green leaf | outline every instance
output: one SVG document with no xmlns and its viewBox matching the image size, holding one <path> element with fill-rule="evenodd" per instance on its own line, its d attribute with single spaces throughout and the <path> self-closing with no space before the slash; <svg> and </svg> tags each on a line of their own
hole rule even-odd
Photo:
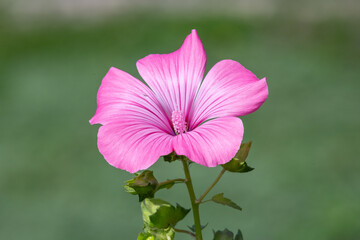
<svg viewBox="0 0 360 240">
<path fill-rule="evenodd" d="M 191 209 L 186 209 L 177 204 L 176 208 L 166 201 L 159 199 L 154 199 L 146 198 L 141 204 L 141 208 L 143 216 L 144 226 L 143 232 L 139 234 L 138 240 L 173 240 L 174 238 L 175 232 L 173 227 L 175 226 L 177 222 L 184 218 Z"/>
<path fill-rule="evenodd" d="M 152 171 L 148 170 L 146 170 L 141 173 L 134 178 L 127 181 L 125 182 L 127 183 L 124 187 L 129 194 L 138 195 L 139 197 L 139 201 L 143 201 L 146 198 L 153 198 L 156 191 L 158 185 L 158 181 L 157 180 L 154 176 Z"/>
<path fill-rule="evenodd" d="M 151 223 L 150 216 L 154 214 L 158 211 L 158 209 L 162 207 L 165 208 L 169 208 L 172 206 L 168 203 L 160 199 L 145 199 L 141 204 L 141 209 L 143 217 L 143 221 L 146 226 L 155 227 L 157 227 L 155 225 Z"/>
<path fill-rule="evenodd" d="M 222 165 L 225 170 L 232 172 L 240 172 L 242 173 L 251 171 L 255 168 L 253 168 L 247 165 L 247 164 L 245 161 L 247 157 L 251 147 L 252 141 L 246 143 L 242 143 L 240 148 L 239 150 L 234 157 L 234 158 L 225 164 Z"/>
<path fill-rule="evenodd" d="M 239 229 L 236 235 L 234 240 L 243 240 L 242 232 L 239 230 L 241 229 Z"/>
<path fill-rule="evenodd" d="M 222 231 L 214 231 L 214 239 L 212 240 L 233 240 L 233 238 L 234 234 L 226 228 Z M 234 239 L 235 240 L 243 240 L 243 238 L 242 234 L 240 230 L 239 229 Z"/>
<path fill-rule="evenodd" d="M 176 206 L 173 218 L 171 224 L 173 226 L 175 226 L 177 222 L 178 222 L 184 218 L 190 211 L 192 209 L 187 209 L 182 207 L 182 206 L 177 203 Z"/>
<path fill-rule="evenodd" d="M 177 222 L 183 219 L 187 214 L 190 210 L 191 209 L 186 209 L 177 204 L 176 208 L 170 205 L 170 208 L 164 206 L 159 208 L 157 212 L 150 216 L 150 219 L 151 223 L 157 227 L 162 228 L 170 226 L 175 226 Z"/>
<path fill-rule="evenodd" d="M 228 206 L 239 210 L 241 210 L 243 209 L 231 200 L 227 198 L 225 198 L 223 193 L 219 193 L 219 194 L 214 195 L 211 199 L 213 202 Z"/>
<path fill-rule="evenodd" d="M 195 227 L 195 225 L 190 226 L 192 227 L 188 226 L 188 227 L 191 231 L 195 233 L 196 232 Z M 201 225 L 201 230 L 203 230 L 206 226 L 207 228 L 208 223 L 205 225 Z"/>
<path fill-rule="evenodd" d="M 170 226 L 175 226 L 177 222 L 183 219 L 188 213 L 191 209 L 186 209 L 180 206 L 179 204 L 175 207 L 169 203 L 163 200 L 159 199 L 151 199 L 147 198 L 142 202 L 141 206 L 143 217 L 144 224 L 152 228 L 158 228 L 162 229 L 167 228 Z"/>
<path fill-rule="evenodd" d="M 149 233 L 145 233 L 141 232 L 138 237 L 137 240 L 155 240 L 154 236 L 153 235 Z"/>
<path fill-rule="evenodd" d="M 153 235 L 154 235 L 154 240 L 173 240 L 175 235 L 175 230 L 171 227 L 169 227 L 165 229 L 153 229 L 151 230 Z"/>
<path fill-rule="evenodd" d="M 226 228 L 222 231 L 218 230 L 219 231 L 214 232 L 214 239 L 212 240 L 233 240 L 233 238 L 234 234 Z"/>
<path fill-rule="evenodd" d="M 175 232 L 173 228 L 171 227 L 164 229 L 160 229 L 154 228 L 144 227 L 144 232 L 140 233 L 137 239 L 138 240 L 173 240 L 174 238 Z"/>
</svg>

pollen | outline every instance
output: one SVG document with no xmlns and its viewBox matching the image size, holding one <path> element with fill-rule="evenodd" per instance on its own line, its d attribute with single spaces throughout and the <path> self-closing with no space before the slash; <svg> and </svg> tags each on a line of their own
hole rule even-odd
<svg viewBox="0 0 360 240">
<path fill-rule="evenodd" d="M 187 128 L 187 124 L 186 124 L 184 116 L 182 112 L 177 110 L 176 110 L 172 112 L 172 116 L 171 117 L 174 130 L 176 134 L 181 134 L 186 132 Z"/>
</svg>

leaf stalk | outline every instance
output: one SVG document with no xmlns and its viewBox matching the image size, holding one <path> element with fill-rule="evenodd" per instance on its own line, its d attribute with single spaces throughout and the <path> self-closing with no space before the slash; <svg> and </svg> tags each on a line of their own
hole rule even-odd
<svg viewBox="0 0 360 240">
<path fill-rule="evenodd" d="M 205 192 L 204 192 L 198 200 L 196 200 L 196 203 L 199 204 L 203 203 L 202 201 L 211 190 L 218 182 L 223 175 L 226 171 L 227 170 L 223 169 L 222 170 L 218 176 Z"/>
</svg>

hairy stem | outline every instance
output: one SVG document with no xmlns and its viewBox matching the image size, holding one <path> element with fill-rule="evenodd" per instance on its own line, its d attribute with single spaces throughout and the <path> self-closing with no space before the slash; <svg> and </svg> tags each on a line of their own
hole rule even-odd
<svg viewBox="0 0 360 240">
<path fill-rule="evenodd" d="M 227 170 L 223 169 L 222 170 L 218 176 L 211 185 L 201 196 L 197 201 L 196 199 L 196 203 L 200 204 L 201 202 L 202 204 L 202 201 L 210 191 L 217 183 L 226 171 Z"/>
<path fill-rule="evenodd" d="M 196 237 L 196 240 L 202 240 L 202 232 L 200 220 L 199 209 L 199 205 L 196 201 L 196 199 L 192 182 L 188 165 L 188 159 L 184 157 L 181 160 L 183 164 L 184 171 L 186 179 L 185 183 L 187 187 L 190 198 L 191 203 L 193 212 L 194 221 Z"/>
<path fill-rule="evenodd" d="M 193 233 L 189 231 L 181 229 L 175 228 L 174 227 L 175 232 L 179 232 L 191 235 L 192 237 L 196 237 L 197 236 Z"/>
<path fill-rule="evenodd" d="M 157 189 L 158 189 L 167 184 L 172 183 L 176 184 L 177 183 L 185 182 L 186 180 L 182 178 L 176 178 L 178 179 L 173 179 L 161 182 L 158 184 Z"/>
</svg>

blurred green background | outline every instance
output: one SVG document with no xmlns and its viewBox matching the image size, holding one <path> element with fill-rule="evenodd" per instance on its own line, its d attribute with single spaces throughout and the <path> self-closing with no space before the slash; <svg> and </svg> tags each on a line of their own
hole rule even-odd
<svg viewBox="0 0 360 240">
<path fill-rule="evenodd" d="M 112 65 L 139 78 L 135 65 L 137 60 L 151 53 L 168 53 L 179 48 L 186 35 L 195 27 L 203 42 L 208 58 L 207 71 L 219 60 L 230 58 L 238 61 L 260 77 L 268 77 L 269 98 L 259 111 L 244 117 L 245 141 L 253 139 L 253 146 L 247 162 L 256 170 L 246 174 L 227 173 L 211 193 L 222 192 L 243 207 L 242 213 L 210 202 L 201 206 L 202 223 L 209 223 L 204 232 L 205 239 L 211 239 L 213 229 L 218 230 L 226 227 L 233 231 L 242 229 L 245 239 L 264 240 L 292 240 L 315 239 L 319 240 L 360 239 L 360 146 L 360 80 L 360 21 L 356 12 L 360 4 L 354 1 L 305 1 L 300 4 L 295 1 L 245 1 L 243 5 L 235 1 L 185 3 L 156 1 L 151 4 L 145 1 L 72 1 L 53 1 L 53 5 L 40 0 L 33 1 L 11 0 L 0 3 L 0 230 L 0 239 L 8 240 L 33 239 L 39 240 L 86 239 L 135 239 L 142 228 L 141 212 L 137 198 L 124 192 L 122 184 L 133 175 L 109 166 L 98 151 L 96 144 L 97 126 L 90 126 L 88 121 L 96 111 L 96 94 L 102 78 Z M 206 189 L 221 168 L 207 168 L 193 164 L 191 170 L 197 195 Z M 151 168 L 159 180 L 184 176 L 180 163 L 168 164 L 161 160 Z M 159 192 L 158 196 L 190 208 L 186 187 L 180 184 L 167 191 Z M 179 227 L 184 228 L 193 222 L 189 214 Z M 190 239 L 179 233 L 175 239 Z"/>
</svg>

